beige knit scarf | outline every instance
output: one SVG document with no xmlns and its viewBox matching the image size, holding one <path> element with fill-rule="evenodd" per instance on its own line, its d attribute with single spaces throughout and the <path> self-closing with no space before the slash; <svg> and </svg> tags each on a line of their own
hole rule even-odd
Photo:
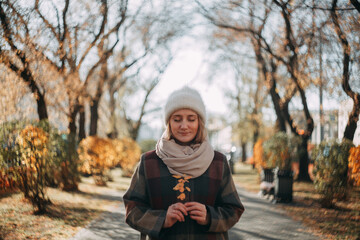
<svg viewBox="0 0 360 240">
<path fill-rule="evenodd" d="M 212 147 L 207 140 L 206 140 L 200 144 L 193 144 L 184 146 L 176 143 L 173 139 L 169 140 L 161 137 L 157 143 L 156 148 L 156 153 L 163 161 L 167 166 L 171 174 L 183 176 L 187 175 L 193 178 L 199 177 L 201 175 L 207 170 L 211 163 L 213 159 L 214 155 L 214 151 Z"/>
</svg>

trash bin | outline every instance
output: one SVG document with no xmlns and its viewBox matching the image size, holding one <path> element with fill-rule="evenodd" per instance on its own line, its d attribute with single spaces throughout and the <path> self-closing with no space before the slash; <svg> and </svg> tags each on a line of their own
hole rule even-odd
<svg viewBox="0 0 360 240">
<path fill-rule="evenodd" d="M 277 168 L 274 171 L 274 183 L 275 187 L 274 192 L 274 200 L 277 202 L 292 202 L 293 184 L 293 175 L 294 175 L 292 170 L 281 170 Z"/>
</svg>

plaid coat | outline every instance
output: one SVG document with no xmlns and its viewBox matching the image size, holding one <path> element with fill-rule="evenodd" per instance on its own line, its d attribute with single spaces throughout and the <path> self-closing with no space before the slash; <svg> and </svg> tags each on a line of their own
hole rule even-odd
<svg viewBox="0 0 360 240">
<path fill-rule="evenodd" d="M 207 210 L 210 215 L 210 223 L 206 226 L 200 225 L 195 221 L 185 215 L 185 222 L 177 222 L 170 228 L 162 228 L 166 215 L 167 210 L 169 206 L 182 200 L 178 200 L 179 193 L 173 189 L 179 181 L 171 175 L 167 167 L 160 158 L 156 155 L 155 150 L 142 155 L 141 160 L 132 178 L 131 185 L 123 197 L 126 209 L 126 222 L 133 228 L 149 236 L 152 240 L 160 239 L 169 240 L 173 239 L 182 240 L 228 239 L 227 231 L 238 221 L 244 210 L 244 208 L 240 200 L 235 187 L 226 158 L 223 154 L 215 151 L 214 159 L 204 174 L 199 177 L 189 180 L 186 186 L 190 188 L 190 192 L 186 191 L 186 198 L 182 201 L 195 201 L 206 205 Z"/>
</svg>

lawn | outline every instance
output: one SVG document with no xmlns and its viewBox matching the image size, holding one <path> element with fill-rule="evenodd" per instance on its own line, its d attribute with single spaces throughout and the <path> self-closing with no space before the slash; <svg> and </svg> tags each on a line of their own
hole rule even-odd
<svg viewBox="0 0 360 240">
<path fill-rule="evenodd" d="M 108 183 L 108 187 L 99 187 L 95 185 L 92 178 L 82 178 L 82 182 L 79 185 L 79 192 L 72 193 L 66 192 L 53 188 L 48 188 L 47 193 L 53 204 L 49 208 L 48 214 L 42 215 L 33 215 L 34 210 L 32 206 L 28 201 L 24 200 L 21 193 L 14 193 L 4 196 L 0 196 L 0 240 L 33 239 L 68 239 L 83 227 L 102 213 L 115 204 L 123 204 L 116 199 L 100 197 L 108 192 L 116 190 L 125 190 L 130 182 L 130 178 L 120 178 L 121 171 L 117 170 L 112 171 L 113 181 Z"/>
<path fill-rule="evenodd" d="M 64 192 L 50 187 L 47 191 L 48 195 L 53 204 L 49 209 L 47 214 L 38 216 L 33 214 L 33 209 L 30 203 L 24 200 L 21 193 L 15 193 L 4 196 L 0 196 L 0 240 L 33 239 L 68 239 L 92 220 L 111 207 L 117 204 L 122 204 L 118 199 L 102 197 L 109 192 L 120 191 L 126 190 L 130 182 L 130 178 L 123 178 L 119 169 L 112 170 L 113 181 L 108 182 L 107 186 L 103 187 L 96 186 L 91 178 L 83 178 L 79 186 L 79 192 L 73 193 Z M 288 214 L 294 219 L 302 221 L 316 234 L 320 236 L 324 239 L 359 239 L 360 213 L 360 188 L 353 189 L 347 202 L 337 202 L 335 209 L 327 209 L 321 208 L 318 202 L 320 196 L 315 193 L 314 186 L 310 183 L 306 183 L 294 182 L 293 202 L 289 204 L 276 204 L 277 207 L 285 209 Z M 256 170 L 252 169 L 251 165 L 240 164 L 236 164 L 235 169 L 234 180 L 237 185 L 255 193 L 259 192 L 259 178 Z"/>
</svg>

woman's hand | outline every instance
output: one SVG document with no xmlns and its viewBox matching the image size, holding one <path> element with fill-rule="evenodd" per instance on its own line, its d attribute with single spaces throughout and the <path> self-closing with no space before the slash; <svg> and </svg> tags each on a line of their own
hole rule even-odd
<svg viewBox="0 0 360 240">
<path fill-rule="evenodd" d="M 196 202 L 188 202 L 186 203 L 185 204 L 186 210 L 188 213 L 191 219 L 195 220 L 198 224 L 203 225 L 207 225 L 210 221 L 210 217 L 208 216 L 206 206 L 200 203 Z"/>
<path fill-rule="evenodd" d="M 182 203 L 175 203 L 168 208 L 165 221 L 163 227 L 165 228 L 169 228 L 173 226 L 177 221 L 182 222 L 186 221 L 185 220 L 184 214 L 186 217 L 188 214 L 185 205 Z"/>
</svg>

